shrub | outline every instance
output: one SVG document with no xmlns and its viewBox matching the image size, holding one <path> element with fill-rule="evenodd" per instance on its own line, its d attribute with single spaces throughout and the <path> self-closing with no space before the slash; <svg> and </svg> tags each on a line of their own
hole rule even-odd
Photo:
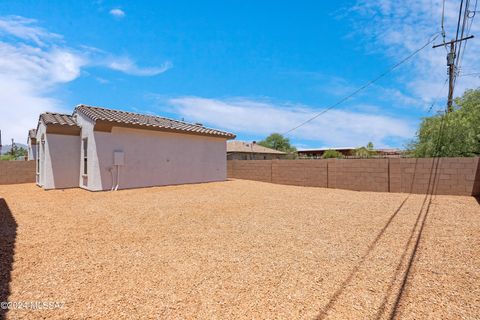
<svg viewBox="0 0 480 320">
<path fill-rule="evenodd" d="M 334 150 L 328 150 L 324 152 L 322 156 L 323 159 L 336 158 L 342 158 L 344 157 L 342 153 L 338 151 Z"/>
</svg>

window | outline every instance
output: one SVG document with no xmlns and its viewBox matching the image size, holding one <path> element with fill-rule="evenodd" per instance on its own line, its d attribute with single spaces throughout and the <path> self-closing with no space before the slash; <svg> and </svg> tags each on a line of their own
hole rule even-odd
<svg viewBox="0 0 480 320">
<path fill-rule="evenodd" d="M 88 139 L 86 138 L 84 139 L 83 140 L 83 174 L 86 175 L 87 175 L 88 171 L 87 170 L 88 166 L 87 165 L 87 161 L 88 151 L 87 153 L 88 147 Z"/>
</svg>

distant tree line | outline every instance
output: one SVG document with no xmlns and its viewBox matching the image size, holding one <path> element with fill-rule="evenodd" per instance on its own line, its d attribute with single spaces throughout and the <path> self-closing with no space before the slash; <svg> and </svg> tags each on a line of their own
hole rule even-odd
<svg viewBox="0 0 480 320">
<path fill-rule="evenodd" d="M 357 148 L 354 150 L 352 155 L 357 158 L 370 158 L 378 154 L 377 153 L 374 149 L 374 146 L 372 142 L 369 142 L 365 147 L 361 147 Z M 323 153 L 322 158 L 322 159 L 337 158 L 344 158 L 344 154 L 336 150 L 328 150 Z"/>
</svg>

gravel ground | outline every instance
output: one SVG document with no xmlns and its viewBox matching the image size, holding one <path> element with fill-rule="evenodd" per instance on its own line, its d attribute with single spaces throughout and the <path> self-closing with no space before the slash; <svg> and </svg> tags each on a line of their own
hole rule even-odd
<svg viewBox="0 0 480 320">
<path fill-rule="evenodd" d="M 11 302 L 33 301 L 64 302 L 63 308 L 35 310 L 9 310 L 6 318 L 111 319 L 134 318 L 156 319 L 175 318 L 232 319 L 387 319 L 393 317 L 404 319 L 478 319 L 480 312 L 480 205 L 473 197 L 437 196 L 430 202 L 420 195 L 360 192 L 279 185 L 249 181 L 235 180 L 226 182 L 93 193 L 79 189 L 44 191 L 31 184 L 0 186 L 0 212 L 1 296 Z"/>
</svg>

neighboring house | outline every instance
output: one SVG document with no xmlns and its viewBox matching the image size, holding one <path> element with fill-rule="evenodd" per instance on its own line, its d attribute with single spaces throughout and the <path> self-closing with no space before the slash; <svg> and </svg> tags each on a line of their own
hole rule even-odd
<svg viewBox="0 0 480 320">
<path fill-rule="evenodd" d="M 345 156 L 353 156 L 356 148 L 354 147 L 340 147 L 338 148 L 322 148 L 314 149 L 298 150 L 297 153 L 300 158 L 322 158 L 323 154 L 327 151 L 329 150 L 333 150 L 337 151 L 341 153 Z"/>
<path fill-rule="evenodd" d="M 232 141 L 227 142 L 227 160 L 263 160 L 282 159 L 286 158 L 286 153 L 276 150 L 264 147 L 254 142 Z"/>
<path fill-rule="evenodd" d="M 27 147 L 27 151 L 28 157 L 27 155 L 27 160 L 36 160 L 37 158 L 37 152 L 36 133 L 36 129 L 32 129 L 28 131 Z"/>
<path fill-rule="evenodd" d="M 375 149 L 376 153 L 380 156 L 386 157 L 388 158 L 392 158 L 404 156 L 406 152 L 399 149 Z"/>
<path fill-rule="evenodd" d="M 46 189 L 80 187 L 93 191 L 132 188 L 189 183 L 195 183 L 226 180 L 226 140 L 235 138 L 234 134 L 204 127 L 198 124 L 191 124 L 161 117 L 88 106 L 78 105 L 72 115 L 52 113 L 45 113 L 40 115 L 36 136 L 38 153 L 37 168 L 37 184 Z"/>
</svg>

